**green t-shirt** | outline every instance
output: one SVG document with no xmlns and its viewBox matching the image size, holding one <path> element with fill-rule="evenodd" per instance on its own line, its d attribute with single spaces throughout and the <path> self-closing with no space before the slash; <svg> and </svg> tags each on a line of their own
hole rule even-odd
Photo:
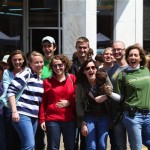
<svg viewBox="0 0 150 150">
<path fill-rule="evenodd" d="M 150 73 L 148 69 L 144 67 L 139 68 L 141 69 L 126 71 L 125 82 L 125 98 L 124 107 L 136 107 L 142 109 L 149 109 L 150 111 Z M 118 78 L 118 89 L 121 89 L 122 79 L 122 72 L 120 72 Z"/>
<path fill-rule="evenodd" d="M 52 69 L 49 68 L 49 66 L 50 60 L 44 60 L 44 64 L 41 75 L 41 77 L 44 81 L 44 79 L 52 76 Z"/>
</svg>

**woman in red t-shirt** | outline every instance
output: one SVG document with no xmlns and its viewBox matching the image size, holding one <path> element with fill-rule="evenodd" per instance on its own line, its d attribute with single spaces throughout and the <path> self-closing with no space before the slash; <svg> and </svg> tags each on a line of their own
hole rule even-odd
<svg viewBox="0 0 150 150">
<path fill-rule="evenodd" d="M 53 76 L 44 80 L 43 84 L 44 88 L 44 92 L 42 102 L 40 108 L 40 114 L 39 119 L 41 126 L 41 127 L 45 132 L 46 130 L 48 145 L 48 150 L 57 149 L 59 150 L 61 132 L 63 136 L 64 145 L 65 149 L 73 150 L 74 146 L 75 132 L 75 85 L 76 77 L 72 74 L 68 74 L 68 70 L 69 70 L 71 65 L 71 61 L 64 55 L 55 55 L 52 59 L 50 66 L 51 67 L 53 72 Z"/>
</svg>

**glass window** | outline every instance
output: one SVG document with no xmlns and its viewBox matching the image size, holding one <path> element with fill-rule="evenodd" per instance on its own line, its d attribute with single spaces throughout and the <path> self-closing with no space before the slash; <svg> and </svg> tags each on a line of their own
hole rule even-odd
<svg viewBox="0 0 150 150">
<path fill-rule="evenodd" d="M 97 46 L 98 50 L 100 48 L 104 48 L 110 46 L 112 42 L 113 38 L 113 28 L 114 12 L 114 0 L 97 0 Z"/>
<path fill-rule="evenodd" d="M 23 25 L 22 14 L 23 2 L 20 0 L 18 0 L 14 1 L 11 0 L 7 1 L 1 1 L 0 6 L 0 21 L 1 19 L 0 28 L 0 57 L 4 57 L 2 56 L 5 55 L 9 53 L 13 50 L 17 48 L 23 49 L 22 48 L 22 29 Z"/>
<path fill-rule="evenodd" d="M 58 0 L 43 0 L 39 1 L 35 0 L 29 0 L 29 26 L 32 27 L 55 27 L 57 26 L 58 28 Z"/>
</svg>

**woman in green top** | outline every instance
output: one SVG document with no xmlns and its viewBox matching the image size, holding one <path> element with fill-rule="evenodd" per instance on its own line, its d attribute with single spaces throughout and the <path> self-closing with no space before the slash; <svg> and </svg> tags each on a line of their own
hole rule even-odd
<svg viewBox="0 0 150 150">
<path fill-rule="evenodd" d="M 124 93 L 124 98 L 123 107 L 124 109 L 123 122 L 128 134 L 131 150 L 141 150 L 142 148 L 142 142 L 146 147 L 150 148 L 150 75 L 149 71 L 147 67 L 144 67 L 146 63 L 146 61 L 144 51 L 142 48 L 136 45 L 132 45 L 127 48 L 126 51 L 125 57 L 129 66 L 124 72 L 125 72 L 125 77 L 124 86 L 122 89 L 122 82 L 123 84 L 122 75 L 122 71 L 119 75 L 118 80 L 118 86 L 121 92 L 121 88 L 122 90 L 124 90 L 120 93 Z"/>
</svg>

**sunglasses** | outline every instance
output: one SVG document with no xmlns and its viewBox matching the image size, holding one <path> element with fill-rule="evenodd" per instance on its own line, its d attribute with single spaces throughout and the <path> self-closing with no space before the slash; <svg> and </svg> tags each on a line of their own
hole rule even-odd
<svg viewBox="0 0 150 150">
<path fill-rule="evenodd" d="M 53 68 L 57 68 L 57 67 L 61 68 L 65 65 L 61 64 L 55 64 L 54 63 Z"/>
<path fill-rule="evenodd" d="M 89 66 L 91 67 L 86 67 L 85 70 L 88 71 L 91 69 L 94 70 L 96 69 L 96 66 Z"/>
</svg>

